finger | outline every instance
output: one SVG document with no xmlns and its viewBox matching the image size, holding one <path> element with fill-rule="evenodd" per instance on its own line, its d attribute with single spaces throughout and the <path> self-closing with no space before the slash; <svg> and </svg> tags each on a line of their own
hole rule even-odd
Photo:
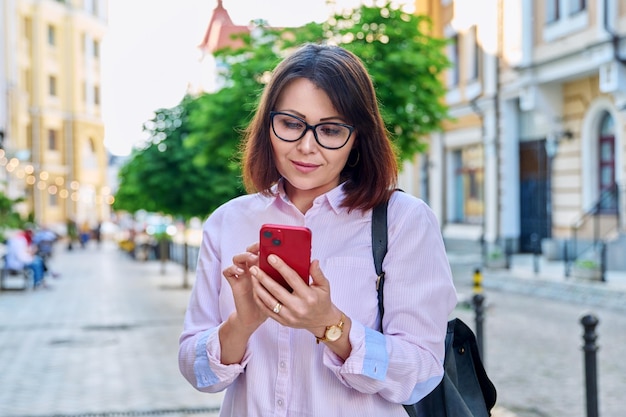
<svg viewBox="0 0 626 417">
<path fill-rule="evenodd" d="M 315 260 L 311 262 L 309 271 L 312 281 L 311 286 L 324 287 L 328 287 L 329 283 L 322 271 L 319 264 L 319 260 Z"/>
<path fill-rule="evenodd" d="M 283 277 L 289 286 L 295 291 L 299 290 L 301 291 L 308 287 L 309 277 L 300 277 L 297 272 L 296 272 L 278 256 L 273 254 L 269 255 L 267 259 L 271 266 L 277 270 Z"/>
<path fill-rule="evenodd" d="M 249 252 L 245 252 L 240 254 L 235 255 L 232 260 L 234 265 L 243 269 L 247 270 L 250 266 L 258 264 L 258 256 L 255 254 Z"/>
<path fill-rule="evenodd" d="M 279 314 L 283 311 L 284 305 L 276 298 L 266 291 L 254 291 L 254 299 L 257 306 L 265 311 L 267 315 L 271 316 Z"/>
<path fill-rule="evenodd" d="M 269 306 L 270 301 L 277 300 L 288 301 L 291 296 L 290 292 L 263 271 L 257 266 L 252 266 L 250 272 L 252 277 L 253 289 Z M 269 297 L 273 298 L 267 301 Z"/>
<path fill-rule="evenodd" d="M 235 265 L 231 265 L 223 270 L 222 275 L 227 279 L 238 278 L 240 274 L 241 276 L 245 271 L 244 269 Z"/>
</svg>

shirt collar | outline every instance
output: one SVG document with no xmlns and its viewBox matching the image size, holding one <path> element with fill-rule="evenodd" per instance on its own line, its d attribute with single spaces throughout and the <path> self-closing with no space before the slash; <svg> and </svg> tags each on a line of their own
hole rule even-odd
<svg viewBox="0 0 626 417">
<path fill-rule="evenodd" d="M 320 203 L 325 200 L 333 210 L 338 213 L 346 209 L 341 205 L 345 198 L 344 182 L 340 184 L 336 187 L 324 194 L 319 196 L 315 199 L 314 204 L 319 201 Z M 280 202 L 288 204 L 292 204 L 289 199 L 286 193 L 284 184 L 285 182 L 284 178 L 280 178 L 276 184 L 271 187 L 271 192 L 275 197 L 269 199 L 268 206 Z"/>
</svg>

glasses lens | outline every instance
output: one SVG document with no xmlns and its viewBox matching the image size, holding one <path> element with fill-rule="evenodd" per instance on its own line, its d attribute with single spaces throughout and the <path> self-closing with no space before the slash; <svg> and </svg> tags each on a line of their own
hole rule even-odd
<svg viewBox="0 0 626 417">
<path fill-rule="evenodd" d="M 302 138 L 307 130 L 307 126 L 310 128 L 304 121 L 294 116 L 283 113 L 273 113 L 271 121 L 274 134 L 283 141 L 293 142 Z M 351 128 L 340 123 L 328 122 L 315 125 L 315 134 L 317 142 L 323 147 L 330 149 L 337 149 L 343 147 L 347 142 L 351 134 Z"/>
<path fill-rule="evenodd" d="M 301 138 L 307 126 L 300 120 L 290 115 L 277 113 L 273 115 L 272 122 L 272 126 L 275 134 L 281 139 L 287 141 L 295 141 Z"/>
<path fill-rule="evenodd" d="M 348 139 L 351 133 L 349 128 L 340 124 L 332 123 L 324 123 L 316 126 L 316 132 L 319 143 L 325 147 L 333 149 L 342 147 Z"/>
</svg>

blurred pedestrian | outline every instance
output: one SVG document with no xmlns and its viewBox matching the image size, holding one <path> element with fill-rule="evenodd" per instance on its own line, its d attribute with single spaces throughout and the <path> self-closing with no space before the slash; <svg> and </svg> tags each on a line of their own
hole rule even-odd
<svg viewBox="0 0 626 417">
<path fill-rule="evenodd" d="M 78 238 L 78 230 L 76 222 L 72 219 L 67 219 L 66 225 L 67 231 L 66 230 L 68 240 L 67 249 L 71 251 L 72 249 L 73 251 L 74 243 Z"/>
<path fill-rule="evenodd" d="M 7 240 L 6 253 L 6 262 L 5 266 L 8 270 L 19 271 L 26 269 L 31 270 L 33 275 L 33 288 L 48 287 L 44 282 L 44 264 L 40 256 L 36 255 L 36 248 L 32 242 L 33 233 L 30 227 L 17 232 Z"/>
<path fill-rule="evenodd" d="M 245 137 L 243 179 L 250 194 L 228 202 L 213 212 L 204 225 L 196 277 L 180 339 L 179 366 L 186 379 L 201 392 L 226 391 L 221 410 L 221 416 L 315 416 L 406 417 L 402 403 L 416 402 L 433 390 L 442 380 L 445 338 L 448 318 L 457 301 L 438 221 L 424 202 L 406 193 L 396 192 L 397 160 L 380 114 L 373 85 L 361 61 L 353 54 L 337 46 L 306 45 L 280 63 L 269 80 Z M 288 291 L 259 268 L 259 231 L 263 223 L 306 226 L 312 231 L 312 258 L 308 276 L 301 277 L 282 259 L 270 255 L 267 259 L 294 291 Z M 372 256 L 371 213 L 374 206 L 388 202 L 389 246 L 383 267 L 386 273 L 384 290 L 385 314 L 382 323 L 378 314 L 377 277 Z"/>
<path fill-rule="evenodd" d="M 32 242 L 36 249 L 36 254 L 41 257 L 44 267 L 44 272 L 55 278 L 59 278 L 60 274 L 52 270 L 50 266 L 50 261 L 52 257 L 54 245 L 60 236 L 44 225 L 35 231 L 33 237 Z"/>
<path fill-rule="evenodd" d="M 89 241 L 91 233 L 91 230 L 87 221 L 86 221 L 84 222 L 83 222 L 80 228 L 79 236 L 79 240 L 81 247 L 81 248 L 85 248 L 88 241 Z"/>
</svg>

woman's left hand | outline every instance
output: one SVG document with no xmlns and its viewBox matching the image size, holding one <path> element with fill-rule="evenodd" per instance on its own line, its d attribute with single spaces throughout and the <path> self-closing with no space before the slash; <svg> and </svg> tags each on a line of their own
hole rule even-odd
<svg viewBox="0 0 626 417">
<path fill-rule="evenodd" d="M 291 293 L 256 266 L 251 267 L 250 271 L 252 279 L 255 301 L 260 308 L 265 310 L 268 316 L 287 327 L 307 329 L 316 335 L 323 335 L 327 325 L 337 322 L 342 313 L 333 305 L 330 294 L 330 285 L 320 268 L 318 259 L 311 262 L 309 272 L 313 282 L 309 286 L 299 277 L 297 273 L 276 255 L 269 255 L 268 261 L 285 279 L 293 289 Z M 280 306 L 277 314 L 274 309 L 280 302 Z"/>
</svg>

